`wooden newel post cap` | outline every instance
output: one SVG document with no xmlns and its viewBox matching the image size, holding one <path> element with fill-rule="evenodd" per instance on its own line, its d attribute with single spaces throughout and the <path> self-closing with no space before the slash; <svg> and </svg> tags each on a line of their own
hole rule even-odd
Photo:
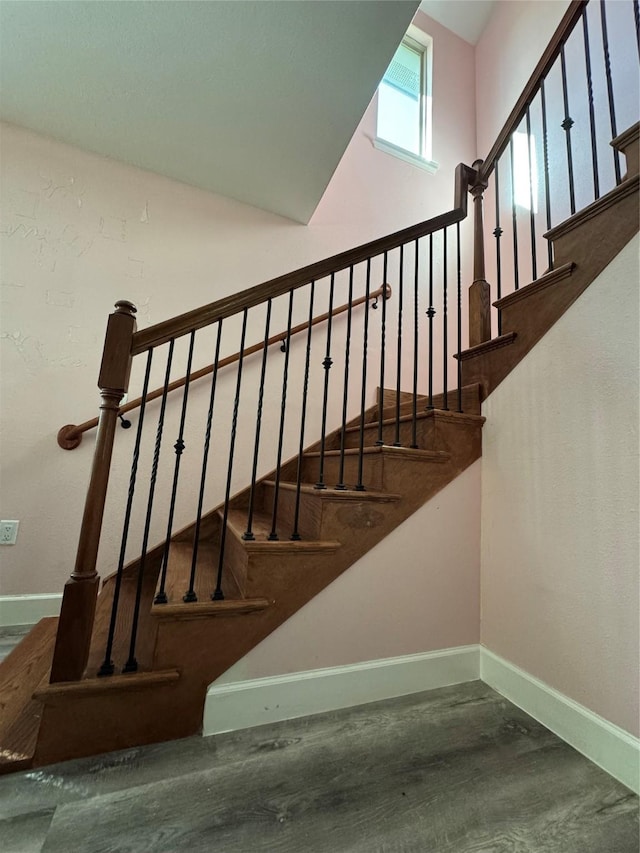
<svg viewBox="0 0 640 853">
<path fill-rule="evenodd" d="M 131 302 L 127 300 L 118 300 L 115 304 L 116 313 L 127 314 L 135 314 L 137 310 L 136 306 Z"/>
<path fill-rule="evenodd" d="M 473 180 L 470 184 L 470 191 L 474 198 L 478 198 L 488 187 L 488 179 L 481 177 L 481 168 L 484 162 L 482 158 L 474 161 L 471 168 L 474 170 Z"/>
</svg>

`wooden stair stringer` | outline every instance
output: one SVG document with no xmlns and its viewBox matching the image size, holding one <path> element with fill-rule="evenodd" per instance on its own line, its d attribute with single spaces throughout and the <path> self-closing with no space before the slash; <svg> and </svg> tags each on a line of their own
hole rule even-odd
<svg viewBox="0 0 640 853">
<path fill-rule="evenodd" d="M 343 493 L 318 497 L 328 512 L 330 524 L 351 532 L 348 541 L 333 539 L 322 543 L 277 541 L 269 551 L 264 542 L 245 543 L 249 554 L 244 595 L 255 601 L 259 595 L 261 604 L 244 612 L 219 612 L 211 619 L 179 607 L 182 617 L 160 607 L 151 608 L 155 627 L 154 671 L 119 677 L 124 680 L 133 679 L 131 689 L 100 689 L 99 682 L 111 679 L 91 679 L 91 690 L 85 681 L 66 692 L 59 687 L 39 694 L 44 708 L 34 766 L 65 759 L 197 734 L 200 730 L 206 692 L 210 684 L 359 559 L 480 456 L 482 418 L 470 416 L 466 419 L 438 418 L 431 413 L 435 429 L 441 429 L 443 444 L 447 444 L 446 461 L 436 455 L 426 474 L 425 461 L 416 462 L 406 447 L 394 457 L 404 489 L 400 495 L 376 495 L 374 501 L 365 493 Z M 180 674 L 173 680 L 155 684 L 134 680 L 153 677 L 157 671 Z M 312 486 L 305 486 L 305 496 L 314 498 Z M 295 489 L 282 484 L 282 492 L 295 493 Z"/>
<path fill-rule="evenodd" d="M 638 174 L 622 182 L 612 191 L 549 232 L 545 236 L 554 242 L 554 268 L 536 281 L 495 303 L 502 311 L 502 336 L 461 353 L 463 385 L 480 383 L 482 400 L 487 397 L 594 281 L 613 259 L 638 232 L 640 215 L 638 207 Z M 496 346 L 500 342 L 507 345 Z"/>
<path fill-rule="evenodd" d="M 32 696 L 43 680 L 48 680 L 55 643 L 58 617 L 48 617 L 39 621 L 21 642 L 0 664 L 0 774 L 30 767 L 35 750 L 43 707 L 41 703 Z"/>
</svg>

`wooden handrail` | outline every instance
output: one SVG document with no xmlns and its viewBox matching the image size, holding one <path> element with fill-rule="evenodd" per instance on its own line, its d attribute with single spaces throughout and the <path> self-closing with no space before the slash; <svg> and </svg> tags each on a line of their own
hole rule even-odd
<svg viewBox="0 0 640 853">
<path fill-rule="evenodd" d="M 266 282 L 142 330 L 135 334 L 131 354 L 136 355 L 193 331 L 204 327 L 294 289 L 343 270 L 356 264 L 463 220 L 467 214 L 467 189 L 475 182 L 476 172 L 470 167 L 460 163 L 455 170 L 454 209 L 446 213 L 344 252 Z"/>
<path fill-rule="evenodd" d="M 379 288 L 373 291 L 368 296 L 363 296 L 335 308 L 331 312 L 327 312 L 312 319 L 311 323 L 303 322 L 291 328 L 290 332 L 284 331 L 271 336 L 266 343 L 267 347 L 279 342 L 283 343 L 287 338 L 318 324 L 324 322 L 331 316 L 335 317 L 347 311 L 351 307 L 359 306 L 368 300 L 377 302 L 379 297 L 390 298 L 392 292 L 390 285 L 384 284 Z M 83 433 L 98 426 L 98 418 L 93 418 L 78 425 L 65 425 L 58 431 L 57 440 L 59 445 L 62 449 L 69 450 L 74 449 L 81 443 Z M 215 365 L 211 364 L 188 374 L 190 383 L 212 373 Z M 141 405 L 143 398 L 139 397 L 130 401 L 118 409 L 118 416 L 122 415 L 135 409 Z M 239 361 L 241 353 L 237 352 L 218 361 L 218 368 L 222 368 Z M 264 349 L 265 345 L 264 341 L 245 348 L 242 354 L 244 358 Z M 167 393 L 182 387 L 186 384 L 186 376 L 167 384 Z M 162 397 L 165 388 L 161 387 L 149 392 L 145 398 L 147 402 Z"/>
<path fill-rule="evenodd" d="M 571 34 L 589 0 L 571 0 L 569 6 L 543 54 L 497 138 L 489 153 L 480 166 L 479 173 L 481 181 L 485 182 L 493 171 L 496 162 L 507 146 L 512 135 L 519 125 L 539 89 L 541 84 L 559 55 L 562 46 Z"/>
</svg>

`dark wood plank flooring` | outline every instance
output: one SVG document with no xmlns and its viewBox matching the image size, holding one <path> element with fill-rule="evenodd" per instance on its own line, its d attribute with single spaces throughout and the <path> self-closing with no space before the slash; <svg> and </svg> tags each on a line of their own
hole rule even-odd
<svg viewBox="0 0 640 853">
<path fill-rule="evenodd" d="M 117 853 L 211 853 L 254 853 L 401 853 L 638 853 L 638 798 L 555 736 L 479 681 L 402 698 L 209 738 L 194 738 L 46 767 L 0 779 L 0 846 L 5 853 Z"/>
</svg>

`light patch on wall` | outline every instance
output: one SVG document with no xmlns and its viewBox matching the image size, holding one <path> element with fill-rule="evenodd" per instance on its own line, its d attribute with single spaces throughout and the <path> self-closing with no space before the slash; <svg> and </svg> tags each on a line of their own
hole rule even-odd
<svg viewBox="0 0 640 853">
<path fill-rule="evenodd" d="M 535 144 L 535 139 L 533 135 L 529 136 L 523 132 L 517 132 L 513 134 L 514 155 L 514 200 L 517 205 L 527 210 L 531 210 L 533 201 L 533 212 L 537 214 L 538 204 L 538 174 Z"/>
<path fill-rule="evenodd" d="M 72 198 L 80 209 L 82 206 L 82 197 L 84 194 L 84 188 L 79 184 L 74 176 L 65 175 L 61 175 L 49 177 L 41 174 L 41 178 L 44 183 L 42 193 L 46 199 L 52 200 L 54 196 L 59 195 L 65 198 Z"/>
<path fill-rule="evenodd" d="M 13 332 L 4 332 L 0 334 L 0 339 L 6 340 L 12 343 L 24 362 L 30 372 L 33 372 L 36 367 L 38 367 L 43 358 L 41 342 L 19 331 Z"/>
<path fill-rule="evenodd" d="M 70 343 L 77 344 L 84 346 L 90 346 L 97 343 L 98 337 L 95 332 L 93 332 L 83 327 L 75 326 L 69 326 L 67 330 L 67 338 Z"/>
<path fill-rule="evenodd" d="M 53 366 L 68 368 L 78 368 L 86 366 L 86 362 L 83 361 L 74 356 L 62 356 L 58 358 L 48 360 L 48 363 Z"/>
<path fill-rule="evenodd" d="M 134 292 L 131 295 L 131 300 L 135 305 L 137 309 L 137 317 L 139 318 L 143 317 L 147 322 L 151 322 L 151 311 L 150 307 L 151 297 L 147 294 L 141 294 Z"/>
<path fill-rule="evenodd" d="M 141 215 L 140 220 L 141 223 L 147 223 L 150 221 L 149 212 L 149 206 L 148 201 L 147 201 Z"/>
<path fill-rule="evenodd" d="M 59 307 L 72 308 L 76 299 L 72 292 L 47 290 L 46 293 L 46 300 L 47 304 Z"/>
<path fill-rule="evenodd" d="M 133 278 L 138 279 L 143 278 L 144 268 L 144 261 L 137 259 L 129 257 L 128 260 L 128 266 L 126 274 L 127 278 Z"/>
<path fill-rule="evenodd" d="M 99 232 L 101 236 L 107 239 L 123 242 L 127 242 L 127 221 L 113 217 L 100 217 Z"/>
<path fill-rule="evenodd" d="M 70 252 L 76 257 L 80 257 L 88 251 L 93 244 L 93 240 L 79 233 L 75 226 L 71 225 L 66 225 L 63 230 L 60 240 Z"/>
<path fill-rule="evenodd" d="M 25 190 L 19 188 L 15 188 L 10 192 L 10 196 L 8 202 L 8 206 L 12 211 L 15 216 L 28 219 L 35 219 L 39 198 L 38 193 Z"/>
</svg>

